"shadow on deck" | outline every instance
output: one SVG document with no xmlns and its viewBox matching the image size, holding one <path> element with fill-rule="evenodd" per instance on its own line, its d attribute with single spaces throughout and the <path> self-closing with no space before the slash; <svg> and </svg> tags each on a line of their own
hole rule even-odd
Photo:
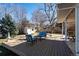
<svg viewBox="0 0 79 59">
<path fill-rule="evenodd" d="M 24 56 L 74 56 L 74 55 L 70 49 L 64 41 L 48 40 L 42 40 L 40 41 L 33 43 L 35 44 L 30 44 L 26 42 L 16 46 L 12 47 L 11 48 L 15 49 L 20 52 L 22 52 Z"/>
</svg>

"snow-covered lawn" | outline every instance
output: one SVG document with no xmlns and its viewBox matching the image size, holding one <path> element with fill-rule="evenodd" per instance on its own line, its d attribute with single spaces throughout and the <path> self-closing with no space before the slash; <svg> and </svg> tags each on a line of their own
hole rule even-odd
<svg viewBox="0 0 79 59">
<path fill-rule="evenodd" d="M 66 40 L 64 39 L 65 35 L 59 34 L 53 34 L 47 33 L 46 39 L 53 40 L 59 40 L 61 41 Z"/>
<path fill-rule="evenodd" d="M 25 42 L 27 41 L 23 39 L 25 39 L 25 35 L 18 35 L 13 38 L 9 39 L 8 40 L 3 42 L 5 44 L 11 46 L 15 46 L 20 44 L 24 42 Z"/>
<path fill-rule="evenodd" d="M 6 38 L 7 41 L 2 42 L 10 46 L 15 46 L 24 42 L 25 42 L 27 41 L 23 39 L 26 39 L 25 35 L 18 35 L 13 38 L 7 40 Z M 63 41 L 64 39 L 63 40 L 64 36 L 65 35 L 59 34 L 53 34 L 47 33 L 47 35 L 45 39 L 52 40 L 58 40 Z"/>
</svg>

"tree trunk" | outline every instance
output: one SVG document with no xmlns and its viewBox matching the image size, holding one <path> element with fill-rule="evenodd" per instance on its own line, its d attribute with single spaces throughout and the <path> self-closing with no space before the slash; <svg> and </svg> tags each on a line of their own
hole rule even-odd
<svg viewBox="0 0 79 59">
<path fill-rule="evenodd" d="M 8 39 L 10 39 L 11 38 L 10 33 L 9 31 L 8 33 Z"/>
</svg>

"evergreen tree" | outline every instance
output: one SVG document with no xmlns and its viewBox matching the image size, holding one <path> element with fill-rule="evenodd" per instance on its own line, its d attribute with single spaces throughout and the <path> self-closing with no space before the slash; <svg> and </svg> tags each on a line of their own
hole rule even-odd
<svg viewBox="0 0 79 59">
<path fill-rule="evenodd" d="M 16 30 L 16 28 L 15 24 L 12 20 L 12 19 L 11 15 L 7 14 L 4 14 L 6 15 L 2 18 L 1 23 L 3 27 L 3 28 L 7 33 L 7 35 L 9 31 L 10 35 L 14 35 Z M 4 34 L 4 31 L 3 32 Z"/>
</svg>

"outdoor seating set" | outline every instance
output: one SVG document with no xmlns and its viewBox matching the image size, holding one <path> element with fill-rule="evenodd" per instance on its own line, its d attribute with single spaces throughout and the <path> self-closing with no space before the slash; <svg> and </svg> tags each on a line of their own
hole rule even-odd
<svg viewBox="0 0 79 59">
<path fill-rule="evenodd" d="M 37 36 L 27 35 L 26 36 L 27 43 L 28 42 L 32 43 L 38 40 L 39 39 L 40 40 L 44 37 L 46 37 L 46 32 L 39 32 L 39 33 Z"/>
</svg>

